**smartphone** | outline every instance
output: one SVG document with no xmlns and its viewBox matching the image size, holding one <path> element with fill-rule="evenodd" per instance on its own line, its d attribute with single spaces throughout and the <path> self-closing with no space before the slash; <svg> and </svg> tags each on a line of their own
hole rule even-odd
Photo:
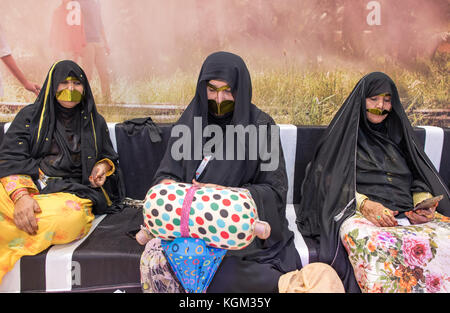
<svg viewBox="0 0 450 313">
<path fill-rule="evenodd" d="M 437 202 L 438 202 L 443 199 L 443 195 L 441 195 L 427 199 L 424 200 L 418 204 L 414 207 L 414 210 L 423 209 L 427 209 L 431 207 Z"/>
</svg>

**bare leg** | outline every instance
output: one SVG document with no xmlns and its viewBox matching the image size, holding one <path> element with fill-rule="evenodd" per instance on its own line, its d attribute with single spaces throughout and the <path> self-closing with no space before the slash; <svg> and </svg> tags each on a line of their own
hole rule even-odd
<svg viewBox="0 0 450 313">
<path fill-rule="evenodd" d="M 95 65 L 97 69 L 99 75 L 101 86 L 102 93 L 103 97 L 103 101 L 106 103 L 110 103 L 111 101 L 110 83 L 109 74 L 107 68 L 107 63 L 106 52 L 103 46 L 96 44 L 95 47 Z"/>
</svg>

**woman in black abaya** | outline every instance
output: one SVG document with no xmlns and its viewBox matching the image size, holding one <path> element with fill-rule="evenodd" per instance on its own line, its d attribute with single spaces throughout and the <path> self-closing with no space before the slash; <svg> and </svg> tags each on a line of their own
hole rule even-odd
<svg viewBox="0 0 450 313">
<path fill-rule="evenodd" d="M 448 260 L 450 227 L 448 221 L 450 214 L 449 192 L 429 159 L 416 143 L 412 128 L 403 108 L 394 82 L 384 73 L 374 72 L 361 79 L 334 118 L 319 142 L 302 185 L 302 200 L 296 212 L 298 228 L 303 235 L 320 238 L 319 261 L 331 264 L 339 274 L 348 292 L 391 292 L 411 292 L 442 291 L 448 289 Z M 423 200 L 439 195 L 444 196 L 438 205 L 435 201 L 424 210 L 414 211 L 414 206 Z M 407 224 L 412 226 L 398 226 Z"/>
<path fill-rule="evenodd" d="M 120 210 L 119 204 L 123 197 L 124 191 L 117 165 L 118 156 L 112 146 L 105 120 L 97 111 L 90 87 L 83 70 L 73 61 L 62 61 L 54 64 L 48 74 L 43 87 L 36 101 L 22 109 L 17 115 L 6 133 L 0 149 L 0 283 L 4 274 L 9 271 L 22 256 L 40 253 L 51 245 L 67 243 L 85 236 L 91 227 L 94 214 L 112 213 Z"/>
<path fill-rule="evenodd" d="M 259 218 L 271 224 L 271 236 L 265 240 L 256 238 L 248 247 L 238 251 L 228 251 L 209 287 L 207 292 L 278 292 L 278 278 L 283 274 L 301 267 L 300 259 L 293 242 L 293 233 L 289 231 L 285 213 L 287 186 L 287 178 L 281 145 L 271 148 L 276 150 L 279 162 L 274 170 L 264 171 L 261 165 L 270 162 L 259 157 L 255 160 L 249 158 L 249 142 L 245 141 L 245 160 L 225 158 L 227 146 L 223 146 L 223 160 L 211 159 L 197 181 L 195 174 L 201 162 L 202 155 L 196 160 L 193 156 L 176 161 L 172 155 L 172 147 L 177 138 L 171 137 L 165 155 L 155 176 L 154 185 L 163 181 L 192 182 L 201 186 L 205 184 L 229 187 L 241 187 L 249 190 L 257 206 Z M 259 126 L 267 126 L 267 140 L 270 141 L 272 128 L 275 124 L 272 118 L 251 103 L 252 91 L 250 76 L 246 65 L 239 56 L 224 52 L 218 52 L 207 57 L 201 69 L 194 98 L 174 127 L 185 124 L 194 136 L 194 118 L 200 118 L 202 131 L 209 125 L 218 125 L 225 132 L 226 125 Z M 204 144 L 211 138 L 195 138 L 200 142 Z M 193 155 L 195 139 L 191 139 Z M 264 136 L 258 132 L 258 136 Z"/>
</svg>

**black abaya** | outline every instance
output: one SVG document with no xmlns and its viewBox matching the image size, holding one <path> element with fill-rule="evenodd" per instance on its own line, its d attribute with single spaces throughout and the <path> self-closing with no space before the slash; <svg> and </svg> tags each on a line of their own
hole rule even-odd
<svg viewBox="0 0 450 313">
<path fill-rule="evenodd" d="M 267 240 L 255 239 L 246 249 L 235 251 L 228 251 L 209 287 L 207 292 L 278 292 L 278 278 L 283 274 L 301 267 L 300 259 L 293 242 L 294 237 L 292 232 L 288 230 L 288 225 L 285 215 L 287 180 L 284 158 L 280 143 L 277 148 L 279 163 L 274 171 L 261 171 L 261 164 L 266 163 L 259 157 L 255 160 L 249 158 L 249 142 L 245 141 L 246 156 L 244 160 L 231 159 L 211 160 L 199 178 L 198 182 L 211 183 L 229 187 L 243 187 L 249 190 L 257 206 L 259 218 L 271 224 L 272 234 Z M 223 128 L 223 120 L 208 117 L 208 105 L 206 93 L 206 85 L 209 80 L 221 80 L 227 82 L 231 88 L 235 103 L 234 113 L 228 117 L 227 125 L 241 125 L 245 127 L 249 125 L 268 127 L 267 139 L 271 138 L 271 128 L 275 124 L 272 118 L 251 103 L 252 87 L 249 73 L 245 64 L 241 58 L 231 53 L 219 52 L 211 55 L 204 62 L 199 77 L 195 96 L 175 126 L 186 125 L 194 135 L 194 117 L 200 117 L 202 122 L 202 131 L 208 124 L 216 124 Z M 179 182 L 191 183 L 203 155 L 195 161 L 194 148 L 190 159 L 175 160 L 171 154 L 171 148 L 177 138 L 171 137 L 165 155 L 155 176 L 154 184 L 165 178 L 169 178 Z M 197 142 L 205 143 L 208 138 L 203 138 Z M 224 156 L 230 147 L 224 146 Z M 242 138 L 235 138 L 237 142 L 242 143 Z M 258 136 L 262 136 L 258 131 Z"/>
</svg>

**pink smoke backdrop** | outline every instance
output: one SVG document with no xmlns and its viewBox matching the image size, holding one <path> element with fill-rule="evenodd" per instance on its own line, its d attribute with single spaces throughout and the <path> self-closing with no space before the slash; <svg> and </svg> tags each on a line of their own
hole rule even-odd
<svg viewBox="0 0 450 313">
<path fill-rule="evenodd" d="M 371 61 L 381 58 L 409 66 L 413 66 L 416 59 L 431 59 L 440 46 L 449 44 L 450 0 L 374 0 L 286 0 L 280 1 L 252 0 L 100 0 L 104 27 L 110 50 L 107 60 L 111 82 L 124 80 L 131 84 L 153 77 L 170 77 L 179 72 L 198 73 L 202 62 L 207 55 L 214 51 L 225 50 L 242 56 L 252 72 L 271 66 L 294 64 L 298 66 L 320 66 L 326 69 L 339 64 L 349 68 L 362 68 Z M 0 0 L 1 25 L 18 64 L 29 79 L 42 84 L 52 63 L 60 58 L 50 46 L 50 31 L 53 11 L 61 4 L 61 0 Z M 380 5 L 380 25 L 369 25 L 367 19 L 372 10 L 367 6 L 371 1 Z M 4 78 L 9 75 L 4 66 L 0 65 Z M 3 99 L 3 101 L 13 101 L 16 99 Z"/>
</svg>

